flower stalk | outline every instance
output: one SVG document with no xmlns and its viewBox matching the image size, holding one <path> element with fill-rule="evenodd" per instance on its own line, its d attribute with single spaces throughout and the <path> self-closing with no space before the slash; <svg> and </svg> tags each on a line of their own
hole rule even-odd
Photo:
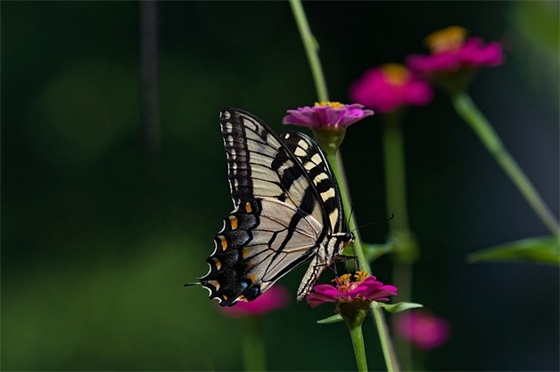
<svg viewBox="0 0 560 372">
<path fill-rule="evenodd" d="M 387 212 L 396 214 L 397 218 L 391 221 L 391 227 L 395 229 L 408 229 L 408 211 L 406 193 L 406 176 L 404 150 L 404 144 L 401 121 L 401 111 L 396 111 L 384 115 L 383 142 L 385 165 L 385 180 Z"/>
<path fill-rule="evenodd" d="M 389 358 L 390 355 L 394 355 L 393 347 L 390 339 L 386 331 L 386 325 L 384 324 L 382 310 L 374 301 L 371 306 L 372 312 L 376 321 L 380 341 L 383 351 L 387 368 L 389 372 L 399 370 L 392 367 L 397 361 L 393 358 Z M 346 216 L 351 216 L 351 203 L 348 195 L 346 178 L 343 169 L 342 159 L 338 151 L 334 153 L 327 154 L 328 160 L 335 176 L 338 181 L 344 210 Z M 357 365 L 358 371 L 367 371 L 367 362 L 365 354 L 365 349 L 361 325 L 353 328 L 349 324 L 349 329 Z M 371 274 L 371 267 L 365 257 L 361 240 L 357 231 L 354 232 L 355 238 L 353 245 L 353 251 L 359 264 L 361 270 Z M 353 232 L 356 228 L 355 218 L 350 218 L 349 223 L 349 230 Z"/>
<path fill-rule="evenodd" d="M 478 109 L 468 94 L 463 92 L 451 96 L 452 101 L 456 111 L 466 121 L 517 188 L 546 227 L 556 236 L 560 236 L 560 227 L 555 217 L 518 164 L 507 150 L 487 119 Z"/>
<path fill-rule="evenodd" d="M 368 371 L 367 362 L 364 343 L 363 334 L 361 325 L 357 326 L 352 326 L 348 325 L 348 327 L 353 347 L 357 366 L 357 371 L 361 372 Z"/>
<path fill-rule="evenodd" d="M 385 189 L 387 204 L 387 210 L 389 214 L 394 214 L 395 218 L 389 222 L 389 238 L 395 241 L 396 252 L 393 262 L 393 283 L 399 290 L 399 295 L 402 300 L 407 301 L 411 300 L 412 294 L 412 264 L 417 256 L 417 244 L 409 227 L 406 187 L 406 171 L 404 151 L 404 144 L 401 119 L 403 110 L 397 110 L 384 115 L 383 141 L 385 165 Z M 410 343 L 397 338 L 395 342 L 396 351 L 405 370 L 412 369 L 412 352 Z M 396 329 L 395 319 L 393 319 L 392 328 Z"/>
<path fill-rule="evenodd" d="M 400 371 L 399 365 L 393 349 L 383 312 L 379 303 L 375 302 L 371 302 L 371 307 L 374 317 L 374 318 L 378 331 L 385 361 L 388 372 L 396 372 Z"/>
<path fill-rule="evenodd" d="M 306 54 L 308 59 L 319 101 L 328 101 L 328 93 L 321 63 L 318 54 L 319 47 L 317 41 L 311 32 L 302 4 L 300 0 L 290 0 L 290 4 L 303 42 Z"/>
<path fill-rule="evenodd" d="M 398 364 L 385 321 L 382 308 L 374 300 L 370 307 L 377 326 L 379 337 L 383 352 L 386 365 L 389 372 L 400 370 Z M 350 207 L 351 205 L 347 190 L 347 184 L 343 169 L 342 160 L 338 151 L 335 153 L 327 153 L 327 157 L 335 176 L 338 181 L 345 215 L 350 215 L 351 211 Z M 362 356 L 363 340 L 362 331 L 360 325 L 359 330 L 353 329 L 349 325 L 355 356 L 359 372 L 363 362 L 367 371 L 367 363 L 365 360 L 365 352 L 363 355 L 364 361 L 361 360 Z M 371 274 L 371 269 L 369 263 L 366 259 L 362 247 L 362 243 L 356 230 L 355 234 L 354 253 L 360 266 L 360 270 Z M 351 218 L 349 222 L 349 230 L 353 232 L 356 228 L 355 218 Z M 359 336 L 352 333 L 359 333 Z M 357 345 L 361 342 L 361 346 Z"/>
</svg>

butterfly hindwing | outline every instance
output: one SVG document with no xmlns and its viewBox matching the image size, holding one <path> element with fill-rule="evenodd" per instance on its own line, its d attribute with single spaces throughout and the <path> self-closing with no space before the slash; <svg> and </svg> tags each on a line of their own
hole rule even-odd
<svg viewBox="0 0 560 372">
<path fill-rule="evenodd" d="M 224 221 L 224 227 L 215 237 L 215 250 L 207 260 L 211 270 L 199 280 L 210 293 L 210 298 L 215 298 L 224 306 L 233 305 L 238 301 L 249 301 L 255 299 L 285 274 L 306 261 L 312 262 L 298 291 L 298 299 L 305 297 L 321 271 L 330 265 L 345 243 L 343 235 L 338 234 L 344 221 L 337 187 L 325 157 L 313 140 L 303 134 L 295 132 L 286 133 L 280 138 L 262 121 L 249 113 L 236 109 L 224 109 L 220 117 L 221 128 L 227 159 L 229 185 L 234 208 Z"/>
</svg>

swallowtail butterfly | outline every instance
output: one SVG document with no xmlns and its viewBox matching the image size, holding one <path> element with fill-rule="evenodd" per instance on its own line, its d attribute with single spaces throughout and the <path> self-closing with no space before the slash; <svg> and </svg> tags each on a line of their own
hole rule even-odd
<svg viewBox="0 0 560 372">
<path fill-rule="evenodd" d="M 210 267 L 209 272 L 198 280 L 209 291 L 211 299 L 217 299 L 222 306 L 232 306 L 238 301 L 251 301 L 267 290 L 280 278 L 298 266 L 306 262 L 310 263 L 297 292 L 298 301 L 305 298 L 323 270 L 331 265 L 347 244 L 353 241 L 354 235 L 347 230 L 338 186 L 325 156 L 315 141 L 306 135 L 295 131 L 289 131 L 278 136 L 260 119 L 243 110 L 228 108 L 220 112 L 220 123 L 227 160 L 228 177 L 234 209 L 225 219 L 223 227 L 214 238 L 215 250 L 207 260 Z"/>
</svg>

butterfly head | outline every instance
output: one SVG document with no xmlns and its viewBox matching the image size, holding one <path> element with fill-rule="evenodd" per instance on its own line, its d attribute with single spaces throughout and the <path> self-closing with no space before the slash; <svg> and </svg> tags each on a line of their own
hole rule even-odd
<svg viewBox="0 0 560 372">
<path fill-rule="evenodd" d="M 343 246 L 345 246 L 354 242 L 355 238 L 355 235 L 351 232 L 345 232 L 342 238 Z"/>
<path fill-rule="evenodd" d="M 336 237 L 337 244 L 338 244 L 343 248 L 349 244 L 353 243 L 355 239 L 355 237 L 354 233 L 350 232 L 341 232 L 332 235 L 335 239 Z"/>
</svg>

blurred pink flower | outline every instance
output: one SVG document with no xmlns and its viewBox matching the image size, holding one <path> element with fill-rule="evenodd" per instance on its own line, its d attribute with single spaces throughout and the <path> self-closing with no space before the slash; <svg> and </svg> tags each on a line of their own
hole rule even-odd
<svg viewBox="0 0 560 372">
<path fill-rule="evenodd" d="M 393 111 L 401 107 L 411 105 L 421 106 L 429 103 L 434 95 L 431 86 L 426 82 L 411 74 L 407 68 L 400 64 L 387 64 L 381 67 L 373 68 L 366 71 L 360 79 L 352 84 L 349 90 L 349 94 L 352 100 L 365 106 L 381 112 L 388 112 Z"/>
<path fill-rule="evenodd" d="M 354 276 L 355 280 L 352 282 L 352 274 L 345 274 L 334 279 L 336 286 L 325 284 L 316 285 L 311 293 L 307 295 L 306 300 L 311 307 L 316 307 L 325 303 L 340 303 L 357 301 L 369 302 L 373 301 L 382 302 L 388 301 L 390 296 L 397 296 L 397 288 L 391 285 L 385 285 L 381 282 L 377 281 L 375 277 L 363 272 L 358 271 Z"/>
<path fill-rule="evenodd" d="M 492 42 L 485 45 L 482 39 L 477 37 L 466 38 L 467 31 L 463 27 L 453 26 L 451 27 L 437 31 L 428 36 L 425 41 L 432 53 L 431 55 L 410 55 L 407 59 L 407 64 L 410 69 L 427 78 L 431 78 L 438 74 L 452 74 L 487 66 L 497 66 L 503 63 L 504 59 L 501 45 L 497 42 Z"/>
<path fill-rule="evenodd" d="M 290 295 L 287 289 L 279 285 L 274 285 L 256 299 L 248 302 L 238 301 L 234 306 L 226 307 L 219 306 L 218 309 L 228 317 L 237 318 L 245 316 L 261 316 L 278 309 L 286 307 L 290 300 Z"/>
<path fill-rule="evenodd" d="M 414 344 L 417 348 L 425 350 L 433 349 L 439 347 L 449 339 L 450 333 L 450 324 L 446 319 L 432 315 L 430 312 L 422 310 L 415 310 L 398 315 L 397 322 L 397 331 L 400 336 Z"/>
<path fill-rule="evenodd" d="M 304 126 L 314 129 L 318 129 L 323 127 L 336 128 L 344 128 L 368 116 L 374 115 L 372 110 L 364 110 L 362 105 L 358 104 L 350 104 L 348 105 L 337 102 L 326 101 L 326 102 L 315 103 L 313 107 L 306 106 L 300 107 L 296 110 L 287 110 L 288 114 L 283 118 L 282 123 Z"/>
</svg>

